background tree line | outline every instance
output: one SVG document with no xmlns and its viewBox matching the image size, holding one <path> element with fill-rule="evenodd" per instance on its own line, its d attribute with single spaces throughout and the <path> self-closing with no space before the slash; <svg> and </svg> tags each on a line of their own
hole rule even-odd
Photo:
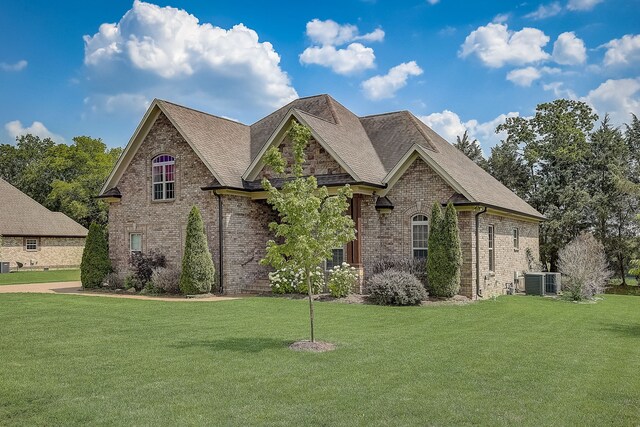
<svg viewBox="0 0 640 427">
<path fill-rule="evenodd" d="M 108 148 L 101 140 L 85 136 L 74 137 L 71 145 L 61 143 L 57 144 L 48 138 L 41 138 L 28 134 L 16 138 L 16 144 L 0 144 L 0 177 L 4 179 L 52 211 L 59 211 L 88 228 L 92 222 L 104 225 L 107 221 L 107 207 L 105 202 L 95 199 L 112 168 L 122 152 L 122 148 Z"/>
<path fill-rule="evenodd" d="M 558 251 L 583 231 L 591 231 L 604 245 L 610 265 L 623 281 L 631 260 L 640 257 L 640 218 L 638 214 L 640 207 L 640 120 L 633 114 L 629 123 L 620 128 L 612 125 L 606 114 L 601 121 L 588 105 L 579 101 L 560 99 L 552 102 L 539 104 L 533 117 L 511 117 L 497 127 L 496 132 L 506 132 L 506 138 L 493 148 L 489 157 L 485 159 L 477 141 L 470 141 L 467 134 L 457 138 L 456 146 L 470 158 L 543 214 L 548 219 L 541 225 L 540 244 L 541 261 L 553 271 L 557 271 Z"/>
</svg>

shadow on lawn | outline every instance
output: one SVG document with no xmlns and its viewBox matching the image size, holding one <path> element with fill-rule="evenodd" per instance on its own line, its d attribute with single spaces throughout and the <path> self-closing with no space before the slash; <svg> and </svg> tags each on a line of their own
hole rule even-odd
<svg viewBox="0 0 640 427">
<path fill-rule="evenodd" d="M 640 324 L 609 324 L 605 326 L 606 330 L 618 333 L 619 334 L 629 336 L 629 337 L 640 338 Z"/>
<path fill-rule="evenodd" d="M 292 341 L 283 340 L 271 338 L 228 338 L 224 339 L 202 340 L 185 340 L 173 345 L 173 347 L 181 349 L 194 347 L 198 347 L 210 349 L 216 351 L 222 350 L 249 353 L 257 353 L 264 350 L 275 349 L 284 349 L 288 347 Z"/>
</svg>

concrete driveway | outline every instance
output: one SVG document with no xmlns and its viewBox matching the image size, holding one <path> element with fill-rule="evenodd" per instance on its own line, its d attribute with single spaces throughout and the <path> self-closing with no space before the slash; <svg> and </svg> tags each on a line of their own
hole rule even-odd
<svg viewBox="0 0 640 427">
<path fill-rule="evenodd" d="M 145 300 L 180 302 L 211 302 L 238 299 L 230 297 L 211 296 L 194 298 L 186 298 L 178 296 L 163 296 L 159 297 L 124 293 L 112 293 L 84 290 L 81 287 L 81 282 L 57 282 L 32 284 L 6 285 L 0 286 L 0 294 L 5 293 L 33 293 L 66 294 L 115 298 L 121 298 Z"/>
</svg>

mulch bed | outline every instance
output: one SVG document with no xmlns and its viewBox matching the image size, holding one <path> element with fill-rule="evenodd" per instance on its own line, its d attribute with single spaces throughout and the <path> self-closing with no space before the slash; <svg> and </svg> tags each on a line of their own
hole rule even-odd
<svg viewBox="0 0 640 427">
<path fill-rule="evenodd" d="M 336 349 L 336 345 L 331 343 L 318 341 L 314 342 L 303 340 L 305 341 L 299 341 L 292 343 L 288 348 L 295 351 L 301 351 L 318 353 L 323 352 L 332 351 Z"/>
</svg>

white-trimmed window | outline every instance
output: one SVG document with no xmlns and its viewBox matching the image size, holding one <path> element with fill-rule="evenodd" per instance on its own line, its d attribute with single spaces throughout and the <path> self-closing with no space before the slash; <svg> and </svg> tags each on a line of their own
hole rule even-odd
<svg viewBox="0 0 640 427">
<path fill-rule="evenodd" d="M 129 238 L 130 236 L 130 252 L 131 254 L 136 253 L 140 253 L 142 250 L 142 234 L 140 233 L 130 233 Z"/>
<path fill-rule="evenodd" d="M 26 251 L 37 251 L 38 249 L 38 239 L 36 238 L 26 238 L 25 241 L 25 247 Z"/>
<path fill-rule="evenodd" d="M 175 198 L 175 160 L 172 156 L 163 154 L 155 157 L 152 161 L 152 177 L 153 185 L 152 192 L 153 200 L 171 200 Z"/>
<path fill-rule="evenodd" d="M 489 271 L 494 272 L 495 270 L 495 230 L 494 225 L 488 225 L 488 247 L 489 267 Z"/>
<path fill-rule="evenodd" d="M 513 229 L 513 245 L 514 251 L 518 251 L 519 249 L 519 228 L 515 227 Z"/>
<path fill-rule="evenodd" d="M 412 230 L 412 250 L 414 258 L 427 258 L 428 246 L 428 219 L 425 215 L 419 214 L 413 216 L 411 220 Z"/>
<path fill-rule="evenodd" d="M 332 258 L 326 260 L 325 263 L 325 270 L 329 270 L 336 266 L 340 266 L 345 260 L 344 253 L 344 248 L 335 248 L 337 249 L 332 249 Z"/>
</svg>

